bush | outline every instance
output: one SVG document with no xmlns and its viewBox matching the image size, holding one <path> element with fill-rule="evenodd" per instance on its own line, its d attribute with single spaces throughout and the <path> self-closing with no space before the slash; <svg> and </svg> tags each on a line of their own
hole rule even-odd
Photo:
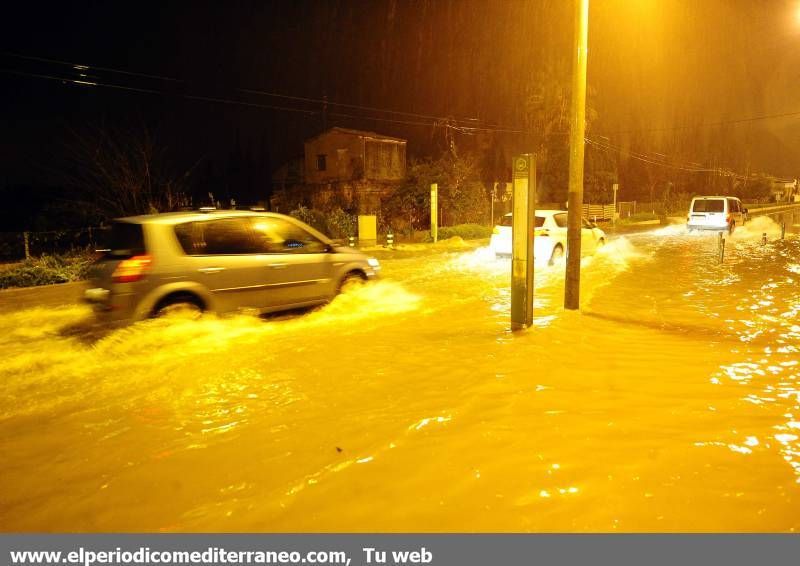
<svg viewBox="0 0 800 566">
<path fill-rule="evenodd" d="M 476 239 L 489 238 L 492 232 L 492 228 L 477 224 L 461 224 L 456 226 L 444 227 L 438 228 L 438 239 L 443 240 L 458 236 L 465 240 Z M 430 234 L 427 241 L 432 241 Z"/>
<path fill-rule="evenodd" d="M 296 209 L 291 211 L 289 215 L 311 226 L 324 234 L 328 234 L 328 225 L 326 219 L 325 213 L 319 210 L 311 209 L 301 205 Z"/>
<path fill-rule="evenodd" d="M 357 217 L 337 207 L 328 214 L 327 219 L 327 227 L 329 231 L 325 234 L 334 239 L 344 239 L 357 234 Z"/>
<path fill-rule="evenodd" d="M 75 250 L 68 253 L 59 255 L 44 255 L 40 257 L 28 259 L 13 267 L 0 271 L 0 289 L 15 287 L 28 287 L 78 281 L 86 278 L 90 266 L 94 260 L 94 253 L 88 250 Z"/>
</svg>

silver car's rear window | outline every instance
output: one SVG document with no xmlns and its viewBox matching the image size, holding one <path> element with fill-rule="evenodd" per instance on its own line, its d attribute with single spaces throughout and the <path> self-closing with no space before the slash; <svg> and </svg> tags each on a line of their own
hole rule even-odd
<svg viewBox="0 0 800 566">
<path fill-rule="evenodd" d="M 724 199 L 703 199 L 699 200 L 695 200 L 693 205 L 692 212 L 724 212 Z"/>
<path fill-rule="evenodd" d="M 125 259 L 138 255 L 142 255 L 146 253 L 143 229 L 141 224 L 125 222 L 113 222 L 105 244 L 107 250 L 104 257 L 110 259 Z"/>
</svg>

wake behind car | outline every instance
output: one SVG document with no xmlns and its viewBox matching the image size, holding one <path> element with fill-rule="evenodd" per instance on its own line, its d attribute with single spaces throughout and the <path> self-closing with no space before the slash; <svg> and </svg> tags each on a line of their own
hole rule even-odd
<svg viewBox="0 0 800 566">
<path fill-rule="evenodd" d="M 380 268 L 378 261 L 354 249 L 337 246 L 323 234 L 291 217 L 274 213 L 259 213 L 248 211 L 214 211 L 169 213 L 122 218 L 115 221 L 111 229 L 109 247 L 91 269 L 89 274 L 90 288 L 85 291 L 84 299 L 92 305 L 98 319 L 103 322 L 135 321 L 178 309 L 223 313 L 245 308 L 268 312 L 318 305 L 330 301 L 350 280 L 365 280 L 375 278 Z"/>
<path fill-rule="evenodd" d="M 560 210 L 535 210 L 534 253 L 534 262 L 552 264 L 565 254 L 567 243 L 567 212 Z M 496 256 L 510 256 L 512 252 L 512 214 L 509 213 L 502 217 L 499 225 L 495 226 L 490 242 L 490 247 Z M 605 244 L 605 233 L 599 228 L 582 218 L 581 243 L 582 254 L 592 253 L 599 247 Z"/>
</svg>

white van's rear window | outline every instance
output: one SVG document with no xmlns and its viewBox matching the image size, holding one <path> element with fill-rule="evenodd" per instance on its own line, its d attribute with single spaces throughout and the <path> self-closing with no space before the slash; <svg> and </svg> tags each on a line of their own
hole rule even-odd
<svg viewBox="0 0 800 566">
<path fill-rule="evenodd" d="M 724 212 L 724 199 L 703 199 L 694 201 L 692 212 Z"/>
</svg>

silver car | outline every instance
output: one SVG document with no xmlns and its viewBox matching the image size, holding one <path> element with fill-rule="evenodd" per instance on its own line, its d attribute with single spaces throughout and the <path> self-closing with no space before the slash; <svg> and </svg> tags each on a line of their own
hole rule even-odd
<svg viewBox="0 0 800 566">
<path fill-rule="evenodd" d="M 85 300 L 90 303 L 101 322 L 121 322 L 136 321 L 178 309 L 224 313 L 243 308 L 267 312 L 318 305 L 329 301 L 350 281 L 362 281 L 376 277 L 380 268 L 378 261 L 352 248 L 338 247 L 325 236 L 304 223 L 285 215 L 244 211 L 211 211 L 170 213 L 123 218 L 115 221 L 111 228 L 109 248 L 90 270 L 90 288 L 85 291 Z"/>
</svg>

